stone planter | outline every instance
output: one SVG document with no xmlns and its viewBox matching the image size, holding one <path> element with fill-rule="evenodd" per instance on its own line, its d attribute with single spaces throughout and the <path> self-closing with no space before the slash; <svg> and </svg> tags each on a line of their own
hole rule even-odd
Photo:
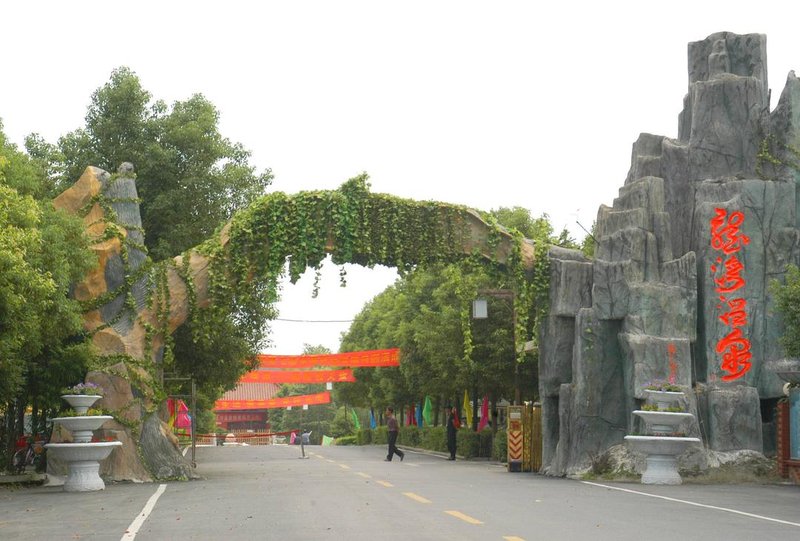
<svg viewBox="0 0 800 541">
<path fill-rule="evenodd" d="M 644 392 L 650 402 L 656 404 L 660 410 L 665 410 L 678 404 L 684 399 L 684 392 L 660 391 L 646 389 Z"/>
<path fill-rule="evenodd" d="M 114 418 L 111 416 L 75 416 L 73 417 L 62 417 L 50 419 L 54 422 L 61 425 L 72 433 L 72 438 L 74 443 L 90 443 L 93 436 L 93 431 L 98 429 L 107 421 Z"/>
<path fill-rule="evenodd" d="M 64 485 L 64 490 L 68 492 L 79 492 L 103 490 L 106 486 L 99 474 L 99 462 L 108 457 L 114 448 L 123 445 L 120 441 L 106 442 L 91 442 L 93 432 L 114 417 L 106 415 L 95 416 L 77 415 L 79 416 L 54 418 L 50 420 L 61 425 L 72 433 L 73 443 L 51 443 L 44 445 L 56 460 L 60 460 L 67 464 L 68 475 Z M 77 411 L 81 407 L 84 414 L 92 404 L 102 397 L 98 395 L 65 395 L 61 396 Z"/>
<path fill-rule="evenodd" d="M 67 443 L 52 443 L 46 445 L 48 451 L 55 454 L 57 458 L 68 464 L 68 475 L 63 489 L 67 492 L 79 492 L 103 490 L 106 486 L 99 474 L 99 461 L 108 457 L 115 447 L 121 446 L 123 442 L 115 441 L 113 442 Z"/>
<path fill-rule="evenodd" d="M 688 449 L 689 445 L 701 443 L 699 438 L 656 436 L 643 436 L 629 435 L 624 438 L 629 447 L 636 451 L 646 454 L 646 467 L 641 479 L 641 484 L 664 484 L 673 485 L 682 484 L 682 480 L 678 472 L 677 457 Z"/>
<path fill-rule="evenodd" d="M 80 415 L 84 415 L 93 404 L 103 396 L 100 395 L 62 395 L 62 398 Z"/>
<path fill-rule="evenodd" d="M 682 424 L 692 419 L 694 415 L 690 413 L 661 411 L 635 410 L 632 414 L 644 420 L 648 435 L 629 435 L 624 438 L 626 443 L 632 450 L 646 455 L 646 466 L 641 479 L 641 484 L 681 484 L 682 480 L 678 471 L 677 456 L 686 451 L 690 445 L 699 444 L 701 440 L 697 438 L 672 436 Z M 681 403 L 685 398 L 684 393 L 678 392 L 644 390 L 649 400 L 657 404 L 660 409 L 666 409 Z"/>
</svg>

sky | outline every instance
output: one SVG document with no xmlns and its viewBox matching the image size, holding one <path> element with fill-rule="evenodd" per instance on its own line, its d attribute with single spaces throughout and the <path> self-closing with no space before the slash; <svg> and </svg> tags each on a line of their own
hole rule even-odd
<svg viewBox="0 0 800 541">
<path fill-rule="evenodd" d="M 0 11 L 0 114 L 7 137 L 21 147 L 26 135 L 35 131 L 50 141 L 83 125 L 92 92 L 107 82 L 114 68 L 129 66 L 153 97 L 171 103 L 202 92 L 221 112 L 220 132 L 252 152 L 251 163 L 259 170 L 270 168 L 276 178 L 269 190 L 291 193 L 309 189 L 334 189 L 353 176 L 367 171 L 374 191 L 421 200 L 446 201 L 484 210 L 515 206 L 528 208 L 535 217 L 547 212 L 556 231 L 566 227 L 578 241 L 591 226 L 601 204 L 611 205 L 627 174 L 632 144 L 641 132 L 677 137 L 678 117 L 687 88 L 687 44 L 719 31 L 767 34 L 769 80 L 774 108 L 789 70 L 800 69 L 799 9 L 790 2 L 691 1 L 651 2 L 560 2 L 445 0 L 256 2 L 160 1 L 115 2 L 86 0 L 80 2 L 11 0 Z M 348 286 L 340 288 L 337 267 L 327 264 L 318 298 L 312 299 L 313 275 L 284 286 L 279 318 L 272 326 L 270 353 L 300 354 L 305 344 L 322 345 L 338 352 L 340 334 L 366 303 L 397 279 L 393 269 L 348 267 Z"/>
</svg>

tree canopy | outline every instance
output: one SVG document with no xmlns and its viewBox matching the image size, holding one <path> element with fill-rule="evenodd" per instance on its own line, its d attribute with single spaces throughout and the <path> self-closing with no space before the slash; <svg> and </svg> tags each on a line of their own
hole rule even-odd
<svg viewBox="0 0 800 541">
<path fill-rule="evenodd" d="M 71 185 L 89 164 L 114 172 L 122 162 L 131 162 L 135 166 L 142 223 L 148 255 L 155 261 L 166 260 L 206 240 L 237 211 L 262 195 L 273 179 L 270 169 L 258 174 L 249 162 L 250 154 L 243 146 L 224 137 L 219 130 L 220 115 L 216 107 L 199 93 L 169 106 L 163 101 L 154 99 L 131 69 L 123 67 L 113 70 L 109 80 L 92 94 L 83 126 L 61 137 L 56 144 L 50 144 L 34 133 L 26 139 L 27 152 L 49 177 L 52 195 Z M 173 345 L 164 370 L 194 376 L 205 399 L 199 403 L 210 405 L 216 395 L 233 386 L 247 366 L 246 359 L 251 358 L 264 345 L 268 321 L 273 315 L 269 302 L 252 302 L 238 305 L 228 314 L 197 312 L 196 317 L 178 330 L 169 342 Z"/>
<path fill-rule="evenodd" d="M 402 350 L 401 368 L 369 368 L 356 370 L 357 383 L 336 385 L 337 398 L 358 406 L 382 408 L 386 406 L 419 403 L 426 394 L 458 406 L 465 389 L 495 398 L 513 398 L 518 370 L 523 399 L 534 399 L 537 393 L 536 373 L 538 353 L 535 349 L 520 360 L 514 350 L 514 304 L 510 297 L 500 298 L 488 296 L 490 318 L 472 321 L 469 311 L 471 303 L 483 291 L 510 290 L 515 287 L 507 275 L 468 260 L 462 263 L 429 265 L 413 269 L 365 306 L 342 339 L 341 351 L 398 347 Z M 547 312 L 547 291 L 549 287 L 549 271 L 544 254 L 550 244 L 577 247 L 565 232 L 555 235 L 546 215 L 534 220 L 526 209 L 516 207 L 497 209 L 489 215 L 504 226 L 515 229 L 537 242 L 537 258 L 532 295 L 536 298 L 524 334 L 534 337 L 539 317 Z M 469 341 L 469 355 L 465 355 L 465 341 Z"/>
<path fill-rule="evenodd" d="M 41 411 L 59 407 L 59 389 L 82 379 L 89 361 L 89 351 L 83 339 L 80 305 L 67 296 L 70 285 L 83 277 L 97 262 L 89 250 L 80 220 L 56 210 L 50 201 L 48 179 L 40 167 L 6 140 L 0 122 L 0 407 L 6 418 L 1 432 L 7 449 L 21 429 L 21 414 L 30 403 L 34 406 L 34 422 L 42 418 Z"/>
</svg>

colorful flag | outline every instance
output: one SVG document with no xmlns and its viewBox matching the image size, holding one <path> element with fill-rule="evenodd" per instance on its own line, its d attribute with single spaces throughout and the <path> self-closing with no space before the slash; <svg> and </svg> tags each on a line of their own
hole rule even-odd
<svg viewBox="0 0 800 541">
<path fill-rule="evenodd" d="M 481 417 L 478 426 L 478 431 L 480 431 L 487 426 L 489 419 L 489 401 L 488 396 L 484 396 L 482 405 L 481 410 Z"/>
<path fill-rule="evenodd" d="M 473 415 L 472 410 L 472 406 L 470 402 L 469 395 L 465 389 L 463 406 L 462 411 L 466 419 L 465 424 L 467 428 L 472 428 L 472 419 Z"/>
<path fill-rule="evenodd" d="M 322 441 L 321 445 L 324 446 L 329 446 L 333 444 L 334 440 L 334 438 L 323 435 L 322 437 Z"/>
<path fill-rule="evenodd" d="M 374 410 L 370 408 L 370 428 L 374 430 L 377 426 L 376 420 L 374 414 Z"/>
<path fill-rule="evenodd" d="M 415 416 L 416 424 L 419 428 L 423 426 L 423 422 L 422 407 L 419 405 L 415 405 Z"/>
<path fill-rule="evenodd" d="M 357 414 L 354 408 L 352 409 L 351 410 L 351 414 L 354 425 L 356 430 L 360 429 L 361 427 Z"/>
<path fill-rule="evenodd" d="M 432 405 L 430 397 L 426 395 L 424 403 L 423 411 L 422 413 L 425 425 L 432 426 Z"/>
</svg>

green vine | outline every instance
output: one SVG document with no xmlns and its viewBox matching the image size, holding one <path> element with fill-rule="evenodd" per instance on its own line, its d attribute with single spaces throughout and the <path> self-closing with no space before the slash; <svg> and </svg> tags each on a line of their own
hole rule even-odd
<svg viewBox="0 0 800 541">
<path fill-rule="evenodd" d="M 778 141 L 774 134 L 770 134 L 761 141 L 757 155 L 756 168 L 756 173 L 761 180 L 768 180 L 763 168 L 764 164 L 769 164 L 775 167 L 788 167 L 800 172 L 800 149 L 788 143 Z M 787 157 L 782 159 L 775 155 L 773 149 Z"/>
</svg>

